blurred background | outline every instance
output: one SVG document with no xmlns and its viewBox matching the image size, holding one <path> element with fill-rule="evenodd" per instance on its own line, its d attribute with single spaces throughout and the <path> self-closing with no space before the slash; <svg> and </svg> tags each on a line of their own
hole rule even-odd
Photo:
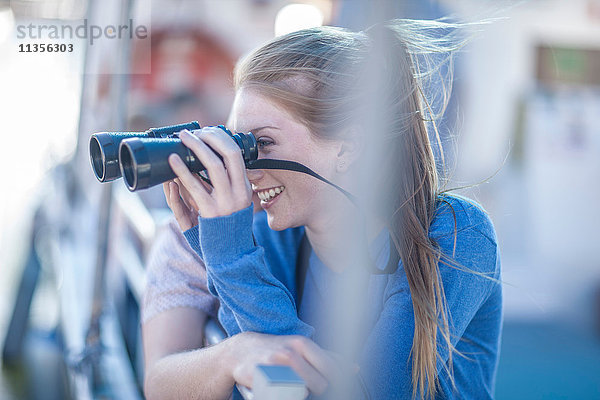
<svg viewBox="0 0 600 400">
<path fill-rule="evenodd" d="M 195 120 L 206 126 L 225 122 L 233 96 L 230 77 L 237 58 L 275 35 L 327 23 L 360 31 L 385 16 L 429 19 L 452 15 L 466 21 L 487 21 L 471 30 L 469 44 L 456 54 L 452 102 L 441 124 L 449 165 L 450 187 L 484 182 L 460 192 L 481 202 L 495 222 L 502 254 L 505 321 L 496 387 L 496 399 L 600 399 L 600 208 L 597 203 L 600 196 L 600 0 L 495 1 L 457 0 L 372 1 L 362 0 L 174 0 L 166 1 L 20 0 L 0 2 L 0 174 L 3 194 L 0 199 L 0 341 L 3 345 L 0 399 L 141 398 L 142 367 L 138 307 L 144 286 L 144 261 L 155 234 L 169 217 L 160 187 L 131 195 L 121 182 L 99 185 L 88 162 L 89 134 L 99 131 L 137 130 Z M 128 40 L 104 40 L 87 47 L 88 38 L 53 37 L 48 27 L 39 38 L 18 34 L 29 26 L 79 27 L 82 23 L 105 25 L 130 19 L 147 28 L 148 37 Z M 39 43 L 73 44 L 73 52 L 34 53 L 21 46 Z"/>
</svg>

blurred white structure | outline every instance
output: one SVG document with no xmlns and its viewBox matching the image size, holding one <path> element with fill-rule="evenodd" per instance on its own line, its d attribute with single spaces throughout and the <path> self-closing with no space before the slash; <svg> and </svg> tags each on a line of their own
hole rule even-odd
<svg viewBox="0 0 600 400">
<path fill-rule="evenodd" d="M 499 17 L 492 23 L 484 26 L 461 56 L 461 117 L 464 121 L 460 134 L 456 178 L 462 183 L 473 183 L 488 177 L 501 167 L 499 174 L 490 182 L 475 188 L 472 193 L 489 209 L 496 226 L 503 254 L 506 314 L 507 318 L 552 319 L 564 316 L 583 322 L 591 322 L 600 311 L 594 309 L 594 298 L 600 286 L 600 255 L 597 250 L 598 244 L 597 225 L 600 220 L 600 209 L 596 203 L 600 191 L 600 87 L 571 84 L 540 85 L 537 79 L 536 58 L 540 46 L 556 48 L 600 50 L 600 3 L 596 0 L 482 3 L 475 1 L 445 2 L 468 21 Z M 599 70 L 587 73 L 598 75 Z"/>
<path fill-rule="evenodd" d="M 275 21 L 275 36 L 279 36 L 299 30 L 323 25 L 324 17 L 322 12 L 316 6 L 309 4 L 304 4 L 297 3 L 284 6 L 277 14 Z"/>
</svg>

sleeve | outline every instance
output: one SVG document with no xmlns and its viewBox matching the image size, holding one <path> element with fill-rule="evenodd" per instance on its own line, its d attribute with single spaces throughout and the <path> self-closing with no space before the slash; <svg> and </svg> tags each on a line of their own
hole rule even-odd
<svg viewBox="0 0 600 400">
<path fill-rule="evenodd" d="M 198 309 L 212 316 L 216 316 L 218 307 L 218 299 L 208 292 L 206 270 L 203 262 L 190 247 L 184 238 L 174 220 L 160 230 L 150 252 L 146 268 L 147 283 L 141 308 L 142 324 L 162 312 L 177 307 L 189 307 Z"/>
<path fill-rule="evenodd" d="M 252 204 L 247 208 L 227 216 L 212 218 L 199 218 L 197 243 L 194 238 L 188 239 L 202 257 L 206 266 L 209 291 L 220 299 L 221 305 L 219 312 L 219 319 L 229 336 L 244 331 L 284 335 L 296 334 L 312 337 L 314 329 L 298 319 L 294 296 L 275 276 L 266 265 L 264 247 L 255 245 L 252 232 L 253 208 Z M 187 231 L 186 237 L 193 236 L 194 232 Z"/>
<path fill-rule="evenodd" d="M 198 233 L 201 253 L 207 268 L 209 290 L 220 298 L 221 304 L 219 315 L 222 324 L 230 335 L 243 331 L 251 331 L 283 335 L 298 334 L 313 337 L 314 329 L 298 319 L 293 296 L 285 286 L 275 278 L 265 264 L 264 248 L 254 245 L 252 235 L 252 206 L 228 216 L 213 218 L 200 218 Z M 412 367 L 410 358 L 414 334 L 414 314 L 411 295 L 401 261 L 397 272 L 391 276 L 385 290 L 382 310 L 364 342 L 359 360 L 360 372 L 353 391 L 357 398 L 382 399 L 412 399 Z M 464 227 L 457 230 L 456 248 L 454 244 L 454 235 L 447 234 L 439 237 L 438 243 L 444 254 L 450 255 L 462 267 L 456 268 L 441 262 L 439 266 L 447 303 L 452 343 L 456 345 L 479 309 L 489 296 L 492 286 L 497 283 L 480 275 L 489 273 L 495 278 L 499 277 L 499 263 L 496 241 L 476 227 Z M 438 339 L 439 360 L 437 369 L 440 374 L 448 358 L 448 351 Z"/>
<path fill-rule="evenodd" d="M 367 339 L 360 361 L 363 392 L 367 392 L 370 399 L 412 399 L 412 368 L 411 351 L 413 342 L 415 323 L 412 299 L 404 269 L 401 262 L 398 270 L 390 279 L 386 291 L 383 309 Z M 453 259 L 461 266 L 455 267 L 448 265 L 442 261 L 439 266 L 448 309 L 451 340 L 453 345 L 457 344 L 477 312 L 488 297 L 492 286 L 499 283 L 481 276 L 482 273 L 494 278 L 499 278 L 499 261 L 496 243 L 477 229 L 467 228 L 458 231 L 457 244 Z M 448 359 L 448 349 L 442 342 L 441 336 L 438 331 L 438 360 L 437 371 L 440 377 L 445 375 L 444 367 Z M 438 242 L 444 254 L 453 254 L 453 235 L 448 235 Z"/>
</svg>

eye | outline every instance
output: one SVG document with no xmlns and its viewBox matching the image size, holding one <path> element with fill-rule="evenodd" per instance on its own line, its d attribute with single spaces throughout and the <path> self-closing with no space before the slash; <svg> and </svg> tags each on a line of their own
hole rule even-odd
<svg viewBox="0 0 600 400">
<path fill-rule="evenodd" d="M 262 138 L 258 139 L 257 140 L 257 145 L 260 150 L 266 146 L 274 144 L 273 143 L 272 141 Z"/>
</svg>

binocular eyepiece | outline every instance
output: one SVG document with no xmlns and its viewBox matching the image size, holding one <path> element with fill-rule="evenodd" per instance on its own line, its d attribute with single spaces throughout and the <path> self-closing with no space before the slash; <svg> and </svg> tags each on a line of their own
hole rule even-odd
<svg viewBox="0 0 600 400">
<path fill-rule="evenodd" d="M 103 132 L 93 134 L 89 143 L 91 164 L 95 174 L 100 182 L 106 182 L 114 180 L 122 176 L 129 190 L 134 191 L 148 188 L 162 183 L 177 177 L 168 164 L 169 154 L 178 154 L 191 171 L 197 173 L 205 169 L 193 152 L 184 145 L 179 138 L 177 133 L 185 129 L 190 130 L 200 129 L 198 122 L 194 121 L 189 123 L 150 129 L 144 132 Z M 233 134 L 223 126 L 218 126 L 229 134 L 240 148 L 245 164 L 258 159 L 258 150 L 256 140 L 251 133 L 239 133 Z"/>
</svg>

